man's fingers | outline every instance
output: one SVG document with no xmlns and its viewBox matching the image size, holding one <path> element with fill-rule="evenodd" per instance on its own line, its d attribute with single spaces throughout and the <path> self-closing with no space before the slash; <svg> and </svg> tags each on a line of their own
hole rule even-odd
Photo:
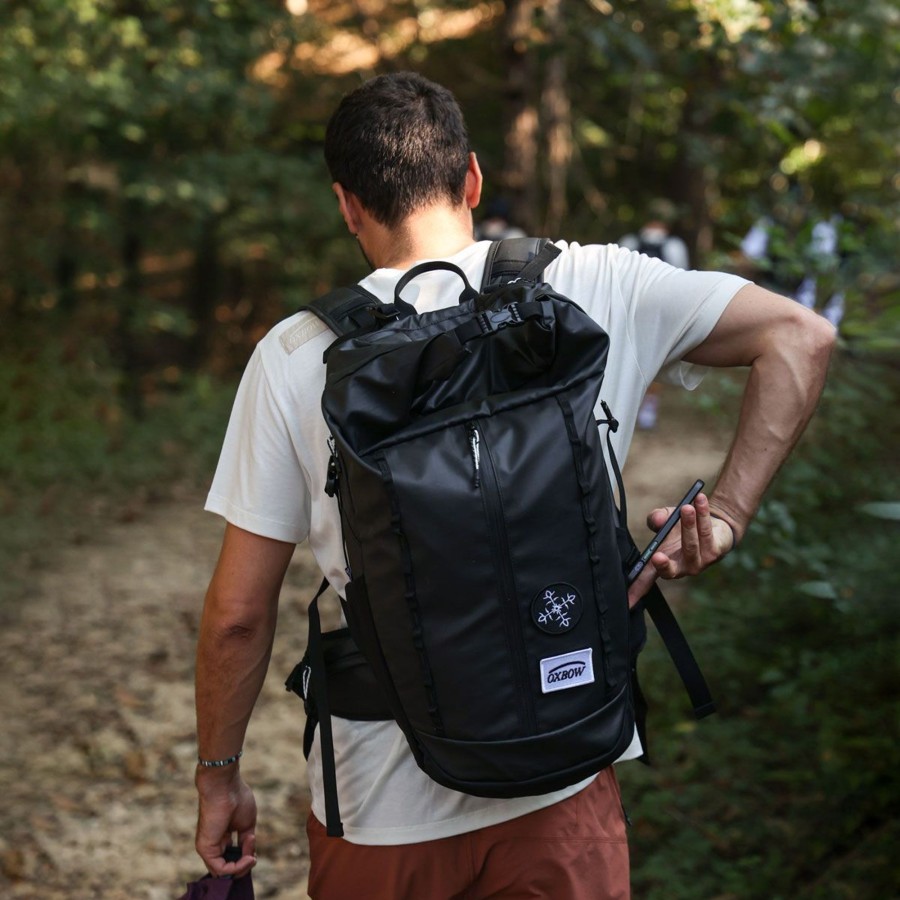
<svg viewBox="0 0 900 900">
<path fill-rule="evenodd" d="M 629 606 L 633 607 L 649 590 L 652 585 L 658 578 L 675 579 L 701 572 L 727 552 L 733 543 L 733 533 L 727 523 L 714 520 L 710 512 L 709 500 L 705 494 L 699 493 L 692 504 L 681 507 L 680 520 L 652 557 L 628 591 Z M 669 507 L 654 509 L 647 517 L 647 525 L 656 532 L 660 529 L 674 508 Z M 727 537 L 723 542 L 723 532 Z"/>
<path fill-rule="evenodd" d="M 651 559 L 644 568 L 629 588 L 628 593 L 628 598 L 629 608 L 634 607 L 644 596 L 648 592 L 658 576 L 656 569 Z M 654 554 L 654 559 L 660 556 L 665 556 L 662 554 Z"/>
<path fill-rule="evenodd" d="M 652 510 L 647 517 L 646 523 L 648 528 L 655 532 L 659 530 L 665 523 L 669 515 L 674 509 L 674 507 L 665 507 Z"/>
<path fill-rule="evenodd" d="M 652 568 L 655 574 L 654 581 L 656 578 L 673 579 L 679 577 L 682 573 L 680 564 L 672 557 L 663 552 L 657 551 L 651 558 Z"/>
<path fill-rule="evenodd" d="M 681 508 L 681 516 L 680 520 L 681 528 L 680 538 L 686 571 L 693 571 L 700 562 L 700 543 L 697 528 L 697 514 L 695 508 L 689 504 Z"/>
<path fill-rule="evenodd" d="M 672 558 L 662 551 L 656 551 L 648 562 L 638 577 L 629 588 L 628 593 L 629 609 L 637 603 L 645 596 L 655 582 L 660 578 L 670 579 L 679 577 L 681 573 L 680 565 Z"/>
<path fill-rule="evenodd" d="M 255 855 L 249 855 L 245 854 L 237 862 L 232 862 L 224 863 L 220 874 L 229 875 L 235 878 L 245 877 L 256 864 L 257 860 Z"/>
<path fill-rule="evenodd" d="M 247 856 L 255 857 L 256 851 L 256 845 L 255 832 L 252 830 L 248 830 L 239 834 L 239 841 L 243 854 Z"/>
<path fill-rule="evenodd" d="M 224 848 L 219 844 L 201 846 L 200 841 L 197 842 L 197 851 L 210 873 L 217 877 L 225 876 L 240 877 L 244 876 L 256 865 L 257 859 L 255 853 L 255 836 L 251 834 L 248 840 L 244 840 L 241 845 L 241 857 L 234 861 L 226 861 L 224 854 Z"/>
<path fill-rule="evenodd" d="M 247 874 L 257 863 L 255 831 L 251 830 L 239 833 L 239 842 L 242 852 L 242 857 L 236 864 L 237 868 L 235 874 L 237 878 Z"/>
<path fill-rule="evenodd" d="M 714 556 L 716 552 L 713 524 L 708 499 L 702 492 L 696 499 L 694 504 L 697 514 L 697 526 L 701 549 L 704 556 Z"/>
</svg>

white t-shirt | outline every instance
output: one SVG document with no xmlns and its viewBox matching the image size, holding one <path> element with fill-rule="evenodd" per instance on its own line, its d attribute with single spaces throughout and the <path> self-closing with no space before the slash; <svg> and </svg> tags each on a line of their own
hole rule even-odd
<svg viewBox="0 0 900 900">
<path fill-rule="evenodd" d="M 256 347 L 241 382 L 206 507 L 242 529 L 277 540 L 298 543 L 308 538 L 312 552 L 331 585 L 342 591 L 346 581 L 337 504 L 323 492 L 328 458 L 328 432 L 320 408 L 325 372 L 321 356 L 335 336 L 310 312 L 301 312 L 276 325 Z M 563 253 L 546 268 L 544 278 L 560 293 L 573 299 L 610 334 L 610 346 L 602 395 L 621 424 L 612 441 L 620 464 L 624 465 L 639 405 L 649 383 L 659 377 L 692 389 L 702 379 L 702 371 L 678 360 L 706 338 L 731 298 L 747 282 L 733 275 L 685 271 L 614 245 L 580 245 L 557 242 Z M 339 802 L 346 840 L 361 844 L 400 844 L 431 840 L 478 829 L 540 809 L 582 790 L 592 778 L 549 795 L 510 799 L 479 798 L 446 789 L 430 779 L 417 766 L 395 722 L 359 722 L 333 718 L 333 729 Z M 421 312 L 455 303 L 463 284 L 455 273 L 440 271 L 417 277 L 402 295 Z M 481 283 L 489 242 L 470 245 L 451 259 L 476 287 Z M 401 270 L 378 269 L 360 284 L 383 300 L 390 301 Z M 313 813 L 324 823 L 324 808 L 318 740 L 308 761 Z M 638 757 L 642 751 L 636 738 L 622 759 Z"/>
</svg>

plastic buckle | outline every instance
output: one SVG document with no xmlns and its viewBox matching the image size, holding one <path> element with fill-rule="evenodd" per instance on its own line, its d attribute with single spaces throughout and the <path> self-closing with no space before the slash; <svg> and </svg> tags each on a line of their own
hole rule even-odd
<svg viewBox="0 0 900 900">
<path fill-rule="evenodd" d="M 511 305 L 499 310 L 488 310 L 481 313 L 479 317 L 479 323 L 484 334 L 493 333 L 511 325 L 520 324 L 522 320 L 516 304 Z"/>
<path fill-rule="evenodd" d="M 370 307 L 368 311 L 377 322 L 387 322 L 395 320 L 400 317 L 400 311 L 394 303 L 389 304 L 383 304 L 376 307 Z"/>
<path fill-rule="evenodd" d="M 607 417 L 606 420 L 597 420 L 597 424 L 608 424 L 610 432 L 615 433 L 617 432 L 619 426 L 619 422 L 613 415 L 607 403 L 603 400 L 601 400 L 601 406 Z"/>
<path fill-rule="evenodd" d="M 306 704 L 309 700 L 309 682 L 311 674 L 311 669 L 307 661 L 307 657 L 305 655 L 302 660 L 296 664 L 285 682 L 285 690 L 297 694 Z"/>
<path fill-rule="evenodd" d="M 340 465 L 337 455 L 333 452 L 328 463 L 326 479 L 324 490 L 328 497 L 334 497 L 337 492 L 340 475 Z"/>
</svg>

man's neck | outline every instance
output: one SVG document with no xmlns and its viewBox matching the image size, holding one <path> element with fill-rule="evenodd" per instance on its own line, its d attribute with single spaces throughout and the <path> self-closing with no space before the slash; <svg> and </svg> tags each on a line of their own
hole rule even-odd
<svg viewBox="0 0 900 900">
<path fill-rule="evenodd" d="M 471 211 L 466 206 L 458 207 L 439 204 L 415 211 L 396 228 L 388 228 L 370 220 L 358 235 L 363 251 L 374 268 L 407 269 L 420 260 L 446 258 L 454 255 L 474 243 Z"/>
</svg>

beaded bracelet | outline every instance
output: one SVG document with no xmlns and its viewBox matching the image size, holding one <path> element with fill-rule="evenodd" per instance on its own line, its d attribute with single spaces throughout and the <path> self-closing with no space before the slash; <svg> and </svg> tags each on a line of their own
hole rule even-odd
<svg viewBox="0 0 900 900">
<path fill-rule="evenodd" d="M 209 768 L 218 768 L 227 766 L 237 762 L 243 756 L 243 748 L 234 755 L 224 759 L 216 760 L 204 760 L 198 756 L 198 765 Z"/>
</svg>

